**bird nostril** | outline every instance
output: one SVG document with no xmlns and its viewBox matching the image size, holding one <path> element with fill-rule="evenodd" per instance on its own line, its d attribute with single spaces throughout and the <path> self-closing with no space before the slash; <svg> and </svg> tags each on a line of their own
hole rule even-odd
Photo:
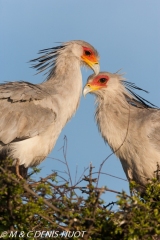
<svg viewBox="0 0 160 240">
<path fill-rule="evenodd" d="M 92 85 L 88 84 L 86 85 L 89 87 Z"/>
</svg>

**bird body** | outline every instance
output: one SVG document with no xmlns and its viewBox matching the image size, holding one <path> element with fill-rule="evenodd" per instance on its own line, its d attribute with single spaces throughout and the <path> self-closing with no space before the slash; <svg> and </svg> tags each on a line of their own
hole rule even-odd
<svg viewBox="0 0 160 240">
<path fill-rule="evenodd" d="M 40 84 L 33 84 L 26 82 L 11 82 L 0 85 L 0 159 L 4 159 L 6 157 L 11 157 L 14 165 L 19 158 L 19 164 L 26 167 L 38 165 L 52 150 L 61 131 L 70 118 L 74 115 L 78 107 L 82 90 L 82 77 L 80 69 L 80 65 L 84 64 L 92 68 L 97 74 L 99 70 L 98 59 L 98 53 L 91 45 L 83 41 L 78 40 L 65 43 L 58 47 L 42 50 L 43 55 L 36 59 L 32 60 L 32 62 L 39 62 L 33 66 L 38 69 L 40 73 L 50 67 L 50 70 L 46 81 Z"/>
<path fill-rule="evenodd" d="M 131 89 L 138 87 L 128 82 L 125 82 L 121 75 L 103 72 L 98 75 L 89 77 L 86 87 L 84 89 L 84 94 L 90 92 L 96 94 L 97 107 L 95 116 L 98 126 L 103 138 L 109 145 L 120 160 L 128 180 L 133 180 L 142 185 L 146 184 L 148 179 L 153 178 L 157 167 L 157 162 L 160 162 L 160 110 L 150 106 L 141 98 L 133 93 Z M 125 87 L 126 85 L 129 91 Z M 132 93 L 129 93 L 130 89 Z"/>
</svg>

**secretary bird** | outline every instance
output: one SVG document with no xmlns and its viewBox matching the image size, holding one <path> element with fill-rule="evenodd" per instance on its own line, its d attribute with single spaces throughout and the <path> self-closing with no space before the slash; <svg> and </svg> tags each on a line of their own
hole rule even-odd
<svg viewBox="0 0 160 240">
<path fill-rule="evenodd" d="M 41 163 L 51 151 L 55 144 L 57 139 L 63 128 L 76 111 L 79 104 L 82 91 L 82 77 L 80 69 L 81 65 L 84 65 L 94 70 L 95 74 L 99 74 L 99 56 L 97 51 L 89 43 L 78 40 L 77 40 L 64 43 L 59 46 L 42 50 L 40 52 L 41 56 L 35 59 L 31 60 L 33 67 L 37 69 L 39 74 L 49 68 L 48 74 L 46 79 L 47 80 L 40 84 L 33 84 L 25 81 L 17 82 L 9 82 L 4 84 L 0 84 L 0 159 L 1 161 L 7 158 L 13 159 L 13 165 L 16 166 L 16 172 L 19 177 L 26 177 L 27 168 L 31 166 L 35 166 Z"/>
<path fill-rule="evenodd" d="M 91 75 L 88 79 L 86 86 L 84 87 L 83 94 L 92 93 L 96 95 L 96 100 L 97 106 L 95 116 L 99 130 L 102 136 L 120 160 L 125 173 L 129 181 L 133 180 L 140 184 L 139 190 L 141 189 L 142 191 L 148 180 L 153 178 L 157 167 L 157 163 L 160 163 L 160 111 L 157 107 L 133 92 L 134 89 L 143 90 L 132 83 L 126 81 L 121 74 L 114 74 L 107 72 L 100 72 L 97 76 Z"/>
</svg>

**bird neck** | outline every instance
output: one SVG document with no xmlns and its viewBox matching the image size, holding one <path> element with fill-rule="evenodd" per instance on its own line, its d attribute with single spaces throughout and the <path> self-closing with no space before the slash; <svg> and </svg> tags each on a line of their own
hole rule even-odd
<svg viewBox="0 0 160 240">
<path fill-rule="evenodd" d="M 66 56 L 59 54 L 56 59 L 55 61 L 55 65 L 47 80 L 48 81 L 64 83 L 67 82 L 69 83 L 69 81 L 72 82 L 72 80 L 77 78 L 76 75 L 81 75 L 80 66 L 80 60 L 78 59 L 74 56 L 70 56 L 66 54 Z"/>
<path fill-rule="evenodd" d="M 80 98 L 82 91 L 82 77 L 80 67 L 80 61 L 76 58 L 72 56 L 71 57 L 59 56 L 56 61 L 55 65 L 54 72 L 49 79 L 45 82 L 43 84 L 49 93 L 52 98 L 53 103 L 56 102 L 59 107 L 59 109 L 57 109 L 59 116 L 64 120 L 62 124 L 62 128 L 64 124 L 65 125 L 68 120 L 72 117 L 76 110 L 79 104 Z"/>
<path fill-rule="evenodd" d="M 113 95 L 113 92 L 112 94 L 106 93 L 108 94 L 104 96 L 104 100 L 100 97 L 97 102 L 98 104 L 96 114 L 96 118 L 99 129 L 103 137 L 108 143 L 114 151 L 119 148 L 119 147 L 126 139 L 129 129 L 130 115 L 131 107 L 127 102 L 124 95 L 121 93 Z"/>
</svg>

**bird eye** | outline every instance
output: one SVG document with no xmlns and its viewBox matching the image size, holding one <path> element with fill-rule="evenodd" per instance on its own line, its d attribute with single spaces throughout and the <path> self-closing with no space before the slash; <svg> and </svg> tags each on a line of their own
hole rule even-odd
<svg viewBox="0 0 160 240">
<path fill-rule="evenodd" d="M 105 78 L 100 78 L 99 81 L 100 83 L 104 83 L 108 80 Z"/>
<path fill-rule="evenodd" d="M 87 50 L 85 50 L 85 55 L 90 56 L 91 54 L 91 52 Z"/>
</svg>

